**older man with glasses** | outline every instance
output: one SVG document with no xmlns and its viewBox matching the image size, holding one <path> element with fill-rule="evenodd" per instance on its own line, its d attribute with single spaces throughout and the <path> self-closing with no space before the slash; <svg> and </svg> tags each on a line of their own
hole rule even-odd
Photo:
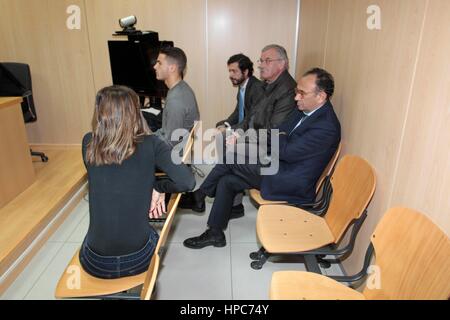
<svg viewBox="0 0 450 320">
<path fill-rule="evenodd" d="M 263 82 L 264 97 L 256 104 L 251 108 L 252 114 L 248 117 L 246 117 L 240 127 L 243 131 L 250 129 L 261 130 L 267 130 L 267 141 L 270 141 L 270 129 L 276 128 L 296 110 L 295 95 L 296 82 L 293 77 L 289 74 L 289 60 L 285 49 L 281 45 L 271 44 L 262 49 L 261 56 L 258 62 L 258 68 L 260 71 L 260 77 Z M 227 140 L 228 149 L 235 153 L 239 153 L 239 150 L 244 150 L 245 155 L 238 155 L 234 156 L 235 161 L 239 158 L 248 158 L 252 143 L 259 148 L 271 148 L 259 143 L 257 135 L 247 135 L 244 141 L 241 141 L 239 132 L 234 132 Z M 242 197 L 238 195 L 234 200 L 233 205 L 233 212 L 239 207 L 240 211 L 238 215 L 232 215 L 232 218 L 243 217 L 244 211 L 242 204 Z M 242 149 L 236 146 L 240 141 L 246 144 Z M 198 211 L 205 210 L 202 208 L 196 208 L 194 204 L 193 210 Z M 270 153 L 270 149 L 260 153 Z M 244 162 L 252 162 L 248 159 Z"/>
<path fill-rule="evenodd" d="M 296 82 L 292 76 L 288 73 L 289 65 L 289 60 L 285 49 L 279 45 L 273 44 L 267 46 L 262 49 L 261 57 L 258 61 L 258 68 L 260 71 L 260 77 L 264 82 L 264 91 L 265 97 L 259 101 L 259 103 L 252 108 L 253 114 L 244 121 L 246 121 L 242 126 L 243 130 L 254 129 L 265 129 L 269 130 L 278 127 L 296 108 L 296 104 L 294 99 L 295 95 Z M 239 137 L 237 133 L 227 140 L 228 145 L 235 144 Z"/>
</svg>

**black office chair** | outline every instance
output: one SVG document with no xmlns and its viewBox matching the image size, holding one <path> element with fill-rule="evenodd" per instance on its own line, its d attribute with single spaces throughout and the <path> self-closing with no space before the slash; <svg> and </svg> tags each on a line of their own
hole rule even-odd
<svg viewBox="0 0 450 320">
<path fill-rule="evenodd" d="M 0 96 L 20 96 L 24 99 L 21 105 L 25 123 L 33 122 L 37 121 L 37 116 L 35 108 L 32 90 L 32 84 L 30 68 L 28 64 L 8 62 L 0 63 Z M 43 162 L 47 162 L 48 158 L 43 152 L 35 152 L 30 149 L 31 155 L 34 156 L 39 156 Z"/>
</svg>

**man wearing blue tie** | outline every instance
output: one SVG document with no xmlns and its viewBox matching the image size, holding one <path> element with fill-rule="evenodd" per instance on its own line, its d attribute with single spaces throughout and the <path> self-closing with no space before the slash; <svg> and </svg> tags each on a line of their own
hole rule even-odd
<svg viewBox="0 0 450 320">
<path fill-rule="evenodd" d="M 217 123 L 216 126 L 219 130 L 223 131 L 228 125 L 233 129 L 243 129 L 242 124 L 243 126 L 244 119 L 252 114 L 252 107 L 258 103 L 262 99 L 264 95 L 262 82 L 257 79 L 253 74 L 253 62 L 246 56 L 240 53 L 230 57 L 227 63 L 229 74 L 229 78 L 234 87 L 239 87 L 236 98 L 237 100 L 236 106 L 232 114 L 228 118 Z"/>
<path fill-rule="evenodd" d="M 217 123 L 216 127 L 219 131 L 218 138 L 222 139 L 222 143 L 218 145 L 219 150 L 224 146 L 225 138 L 225 132 L 227 128 L 235 130 L 240 129 L 247 130 L 246 124 L 254 113 L 253 107 L 259 103 L 264 97 L 263 83 L 253 75 L 254 70 L 253 63 L 250 58 L 241 53 L 232 56 L 228 59 L 227 64 L 229 74 L 229 78 L 233 86 L 238 88 L 236 99 L 236 106 L 233 112 L 228 118 Z M 238 193 L 234 199 L 232 211 L 232 218 L 238 218 L 244 216 L 244 208 L 242 204 L 243 193 Z M 188 193 L 183 196 L 179 204 L 179 208 L 191 209 L 197 212 L 204 212 L 204 207 L 198 208 L 193 206 L 191 196 L 193 195 Z"/>
<path fill-rule="evenodd" d="M 238 91 L 236 97 L 237 101 L 236 106 L 232 114 L 226 119 L 221 121 L 216 124 L 217 129 L 223 132 L 228 128 L 246 130 L 245 125 L 249 118 L 254 112 L 253 108 L 264 96 L 263 83 L 254 76 L 253 62 L 248 57 L 241 53 L 239 53 L 230 57 L 227 63 L 229 75 L 229 78 L 234 87 L 238 87 Z M 232 211 L 232 218 L 238 218 L 244 216 L 244 208 L 242 204 L 243 193 L 239 193 L 234 199 Z M 182 203 L 181 207 L 187 208 Z M 188 204 L 188 208 L 192 208 L 192 206 Z M 223 135 L 221 139 L 225 139 Z"/>
</svg>

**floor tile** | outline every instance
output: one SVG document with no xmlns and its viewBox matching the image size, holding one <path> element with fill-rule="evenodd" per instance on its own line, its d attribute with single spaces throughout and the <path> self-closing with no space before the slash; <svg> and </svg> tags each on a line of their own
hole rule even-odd
<svg viewBox="0 0 450 320">
<path fill-rule="evenodd" d="M 69 238 L 66 242 L 71 243 L 77 243 L 81 244 L 83 241 L 87 233 L 89 226 L 89 215 L 86 215 L 72 233 Z"/>
<path fill-rule="evenodd" d="M 229 245 L 223 248 L 217 248 L 209 247 L 199 250 L 195 250 L 186 248 L 181 244 L 171 243 L 163 259 L 163 264 L 158 277 L 156 298 L 159 300 L 172 299 L 177 300 L 181 299 L 206 300 L 211 300 L 232 299 L 231 285 L 230 254 L 230 249 Z"/>
<path fill-rule="evenodd" d="M 273 272 L 283 270 L 305 270 L 304 264 L 299 262 L 299 261 L 287 263 L 276 263 L 269 261 L 263 266 L 261 270 L 254 270 L 249 266 L 252 261 L 249 257 L 250 252 L 260 249 L 256 244 L 244 243 L 231 243 L 231 250 L 232 278 L 233 296 L 234 300 L 267 300 L 269 297 L 270 282 L 272 277 Z"/>
<path fill-rule="evenodd" d="M 256 223 L 257 209 L 251 204 L 248 196 L 243 197 L 243 203 L 245 211 L 244 217 L 230 220 L 229 227 L 231 238 L 231 243 L 256 243 L 258 240 L 256 232 Z"/>
<path fill-rule="evenodd" d="M 52 236 L 48 241 L 51 242 L 66 242 L 72 233 L 78 226 L 83 219 L 88 215 L 89 211 L 89 204 L 86 200 L 82 199 L 71 214 L 70 214 L 58 229 Z"/>
<path fill-rule="evenodd" d="M 55 289 L 60 277 L 63 273 L 69 262 L 73 256 L 80 246 L 79 244 L 71 243 L 65 243 L 62 247 L 54 257 L 46 269 L 41 275 L 38 280 L 24 299 L 29 300 L 54 300 Z"/>
<path fill-rule="evenodd" d="M 19 276 L 18 276 L 14 282 L 5 292 L 0 298 L 0 300 L 20 300 L 25 298 L 25 297 L 34 285 L 50 263 L 52 259 L 56 255 L 63 245 L 63 243 L 59 242 L 52 242 L 54 243 L 47 242 L 39 251 L 33 258 L 28 265 Z"/>
</svg>

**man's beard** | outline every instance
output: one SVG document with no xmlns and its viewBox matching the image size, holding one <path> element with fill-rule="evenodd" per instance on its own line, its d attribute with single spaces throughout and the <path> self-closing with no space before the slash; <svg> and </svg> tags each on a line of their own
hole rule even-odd
<svg viewBox="0 0 450 320">
<path fill-rule="evenodd" d="M 230 78 L 230 80 L 234 86 L 239 86 L 245 81 L 245 77 L 243 75 L 241 78 L 237 79 Z"/>
</svg>

